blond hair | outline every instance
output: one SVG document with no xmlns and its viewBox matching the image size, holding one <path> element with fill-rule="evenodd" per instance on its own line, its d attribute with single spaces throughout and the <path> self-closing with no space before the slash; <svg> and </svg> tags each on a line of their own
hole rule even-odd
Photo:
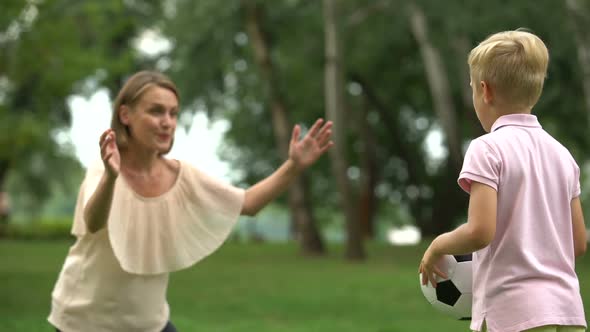
<svg viewBox="0 0 590 332">
<path fill-rule="evenodd" d="M 111 123 L 111 128 L 115 131 L 117 140 L 117 145 L 119 149 L 124 149 L 128 146 L 129 136 L 129 129 L 120 121 L 119 113 L 122 106 L 127 106 L 132 109 L 137 103 L 148 89 L 152 87 L 159 87 L 167 89 L 175 93 L 177 100 L 179 97 L 176 86 L 168 77 L 158 72 L 150 71 L 140 71 L 131 76 L 125 83 L 119 92 L 114 102 L 113 109 L 113 113 Z"/>
<path fill-rule="evenodd" d="M 477 89 L 480 85 L 475 82 L 485 81 L 496 91 L 496 95 L 509 104 L 528 107 L 535 106 L 541 94 L 546 76 L 549 57 L 547 48 L 541 39 L 535 35 L 526 31 L 519 29 L 514 31 L 499 32 L 488 37 L 470 52 L 468 59 L 471 77 Z"/>
</svg>

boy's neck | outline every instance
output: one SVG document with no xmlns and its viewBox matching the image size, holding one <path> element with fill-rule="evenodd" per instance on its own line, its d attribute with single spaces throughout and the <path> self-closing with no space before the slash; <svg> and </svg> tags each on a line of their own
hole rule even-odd
<svg viewBox="0 0 590 332">
<path fill-rule="evenodd" d="M 531 114 L 532 112 L 532 107 L 509 106 L 508 106 L 503 105 L 498 107 L 493 107 L 492 110 L 493 114 L 495 114 L 495 118 L 494 121 L 503 116 L 513 114 Z"/>
<path fill-rule="evenodd" d="M 490 132 L 495 122 L 501 117 L 506 115 L 515 114 L 531 114 L 532 110 L 532 107 L 507 107 L 504 105 L 496 104 L 494 105 L 490 105 L 490 108 L 488 110 L 491 117 L 487 120 L 485 124 L 482 122 L 485 131 Z"/>
</svg>

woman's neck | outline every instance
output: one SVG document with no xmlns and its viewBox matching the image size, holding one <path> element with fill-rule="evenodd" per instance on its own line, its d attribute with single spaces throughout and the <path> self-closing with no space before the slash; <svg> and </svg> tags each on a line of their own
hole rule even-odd
<svg viewBox="0 0 590 332">
<path fill-rule="evenodd" d="M 139 175 L 152 175 L 158 172 L 159 165 L 162 158 L 157 151 L 147 151 L 131 146 L 120 152 L 122 170 Z"/>
</svg>

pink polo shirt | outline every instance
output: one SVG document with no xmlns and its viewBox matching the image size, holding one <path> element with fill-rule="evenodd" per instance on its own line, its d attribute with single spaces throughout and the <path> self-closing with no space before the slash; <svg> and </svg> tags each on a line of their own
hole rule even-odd
<svg viewBox="0 0 590 332">
<path fill-rule="evenodd" d="M 490 133 L 473 140 L 468 148 L 458 182 L 462 189 L 469 193 L 472 180 L 495 188 L 498 197 L 496 231 L 495 236 L 490 245 L 474 254 L 473 269 L 473 304 L 471 330 L 479 331 L 485 319 L 489 332 L 516 332 L 544 325 L 568 325 L 587 326 L 575 266 L 571 209 L 570 204 L 572 199 L 580 195 L 579 168 L 569 151 L 543 129 L 533 114 L 511 114 L 499 118 L 494 124 Z"/>
</svg>

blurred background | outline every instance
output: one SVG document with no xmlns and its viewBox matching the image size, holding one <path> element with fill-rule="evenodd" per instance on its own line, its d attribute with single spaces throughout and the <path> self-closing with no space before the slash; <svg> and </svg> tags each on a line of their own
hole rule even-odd
<svg viewBox="0 0 590 332">
<path fill-rule="evenodd" d="M 173 318 L 182 331 L 424 331 L 468 330 L 467 325 L 437 314 L 421 296 L 417 278 L 418 261 L 432 237 L 465 222 L 468 196 L 455 184 L 469 140 L 483 134 L 472 105 L 466 54 L 490 33 L 524 27 L 541 37 L 550 49 L 550 67 L 543 94 L 534 111 L 544 128 L 569 149 L 582 169 L 582 200 L 588 212 L 590 187 L 590 2 L 586 0 L 489 1 L 385 0 L 222 0 L 2 0 L 0 7 L 0 299 L 0 331 L 45 331 L 51 289 L 73 238 L 69 233 L 78 189 L 87 166 L 99 159 L 98 136 L 110 125 L 111 102 L 127 77 L 141 69 L 156 69 L 170 76 L 180 89 L 182 111 L 171 157 L 189 161 L 211 175 L 245 188 L 270 174 L 286 157 L 289 138 L 294 123 L 308 128 L 318 116 L 334 121 L 335 148 L 295 182 L 288 192 L 254 218 L 243 218 L 222 251 L 200 265 L 173 278 L 170 293 Z M 584 299 L 590 302 L 590 291 L 582 276 L 590 274 L 590 265 L 583 258 L 578 265 Z"/>
</svg>

